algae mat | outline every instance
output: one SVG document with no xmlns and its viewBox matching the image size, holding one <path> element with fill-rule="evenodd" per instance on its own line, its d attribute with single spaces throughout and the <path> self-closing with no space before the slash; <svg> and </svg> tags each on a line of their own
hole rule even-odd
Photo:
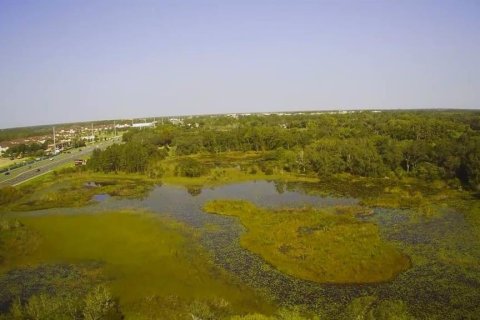
<svg viewBox="0 0 480 320">
<path fill-rule="evenodd" d="M 83 263 L 87 261 L 101 262 L 104 274 L 109 281 L 109 286 L 125 308 L 147 297 L 158 296 L 175 296 L 188 301 L 196 299 L 225 299 L 237 312 L 265 311 L 270 309 L 253 291 L 235 281 L 223 270 L 213 265 L 207 252 L 197 245 L 192 231 L 183 225 L 165 218 L 143 212 L 139 213 L 127 211 L 123 212 L 73 215 L 56 214 L 22 217 L 21 221 L 31 233 L 36 234 L 37 245 L 24 254 L 7 257 L 9 266 L 3 266 L 3 270 L 46 264 L 63 263 Z"/>
</svg>

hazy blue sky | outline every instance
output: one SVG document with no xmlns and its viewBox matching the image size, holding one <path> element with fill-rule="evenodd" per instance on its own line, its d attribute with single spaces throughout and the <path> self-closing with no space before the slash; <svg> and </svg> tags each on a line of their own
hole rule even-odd
<svg viewBox="0 0 480 320">
<path fill-rule="evenodd" d="M 96 119 L 105 119 L 184 114 L 320 109 L 420 107 L 480 108 L 480 1 L 407 0 L 361 1 L 287 1 L 275 0 L 170 1 L 113 0 L 89 1 L 80 0 L 46 1 L 0 0 L 0 127 Z"/>
</svg>

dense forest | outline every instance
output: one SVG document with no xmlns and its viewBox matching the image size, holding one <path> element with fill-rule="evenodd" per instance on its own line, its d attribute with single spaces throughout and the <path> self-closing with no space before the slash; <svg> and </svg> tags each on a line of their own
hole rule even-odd
<svg viewBox="0 0 480 320">
<path fill-rule="evenodd" d="M 96 171 L 154 172 L 161 175 L 157 160 L 162 159 L 169 153 L 179 156 L 201 153 L 216 154 L 231 151 L 250 151 L 263 152 L 264 156 L 260 162 L 260 169 L 266 173 L 280 170 L 325 176 L 346 172 L 354 175 L 370 177 L 392 177 L 412 176 L 428 180 L 443 179 L 454 185 L 477 188 L 480 183 L 480 112 L 426 111 L 404 111 L 366 112 L 272 115 L 251 115 L 235 117 L 221 116 L 204 116 L 185 119 L 182 125 L 163 124 L 151 129 L 133 129 L 123 135 L 124 144 L 113 146 L 104 151 L 96 151 L 89 162 L 89 167 Z M 198 163 L 191 160 L 178 168 L 179 174 L 194 175 L 202 173 Z"/>
</svg>

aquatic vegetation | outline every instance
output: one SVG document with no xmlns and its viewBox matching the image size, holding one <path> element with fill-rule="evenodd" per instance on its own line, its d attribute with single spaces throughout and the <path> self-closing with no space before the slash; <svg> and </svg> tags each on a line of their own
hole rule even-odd
<svg viewBox="0 0 480 320">
<path fill-rule="evenodd" d="M 43 295 L 56 300 L 65 300 L 72 301 L 84 296 L 96 286 L 106 281 L 106 279 L 102 274 L 101 263 L 91 262 L 86 263 L 68 264 L 42 264 L 35 267 L 16 268 L 0 275 L 0 312 L 5 312 L 9 310 L 17 303 L 17 309 L 26 306 L 32 297 L 38 297 Z"/>
<path fill-rule="evenodd" d="M 171 156 L 161 161 L 165 171 L 161 181 L 170 184 L 188 186 L 204 185 L 207 186 L 216 186 L 254 180 L 272 180 L 318 182 L 317 176 L 306 176 L 285 171 L 265 172 L 258 169 L 258 163 L 266 154 L 262 152 L 238 152 L 232 151 L 213 154 L 207 153 L 203 153 L 186 156 Z M 177 168 L 186 162 L 193 162 L 202 165 L 205 170 L 197 175 L 182 176 Z"/>
<path fill-rule="evenodd" d="M 141 197 L 148 193 L 158 181 L 143 176 L 124 174 L 110 174 L 79 172 L 52 175 L 48 175 L 23 186 L 18 189 L 15 194 L 21 194 L 9 201 L 8 205 L 1 209 L 5 210 L 20 211 L 38 210 L 50 208 L 71 207 L 80 207 L 91 203 L 92 197 L 96 194 L 106 194 L 117 197 L 131 197 L 129 198 Z"/>
<path fill-rule="evenodd" d="M 374 296 L 363 296 L 353 300 L 347 307 L 343 317 L 345 320 L 350 319 L 359 319 L 372 320 L 381 319 L 404 320 L 413 320 L 414 318 L 410 314 L 405 303 L 400 300 L 385 300 L 383 301 Z"/>
<path fill-rule="evenodd" d="M 274 315 L 270 316 L 265 315 L 261 314 L 250 314 L 242 316 L 234 316 L 229 319 L 231 320 L 304 320 L 308 319 L 313 320 L 317 320 L 321 319 L 317 316 L 308 315 L 304 315 L 295 308 L 291 309 L 282 308 L 277 311 Z"/>
<path fill-rule="evenodd" d="M 119 308 L 118 303 L 113 297 L 108 289 L 101 285 L 94 288 L 84 296 L 70 293 L 63 295 L 51 295 L 43 293 L 38 295 L 31 296 L 23 305 L 20 299 L 15 300 L 11 305 L 8 316 L 14 319 L 82 319 L 90 320 L 101 319 L 119 320 L 124 318 Z"/>
<path fill-rule="evenodd" d="M 4 266 L 8 264 L 17 257 L 27 255 L 34 250 L 38 245 L 38 236 L 36 233 L 29 230 L 17 219 L 8 219 L 0 216 L 0 272 L 4 270 Z"/>
<path fill-rule="evenodd" d="M 271 306 L 252 290 L 234 280 L 226 273 L 212 263 L 207 252 L 195 243 L 194 235 L 187 227 L 168 219 L 142 212 L 126 212 L 75 215 L 61 215 L 24 216 L 20 218 L 22 224 L 30 231 L 38 235 L 38 246 L 26 255 L 13 255 L 2 266 L 5 271 L 45 264 L 80 264 L 92 261 L 100 263 L 101 273 L 113 295 L 118 297 L 122 309 L 127 315 L 136 311 L 145 299 L 154 296 L 165 297 L 176 295 L 182 302 L 181 306 L 190 306 L 193 301 L 200 299 L 209 302 L 223 298 L 229 306 L 229 314 L 248 312 L 269 312 Z M 151 309 L 159 315 L 164 311 Z"/>
<path fill-rule="evenodd" d="M 311 208 L 293 209 L 272 209 L 260 208 L 247 201 L 239 200 L 213 200 L 206 203 L 203 208 L 206 212 L 238 217 L 247 230 L 240 240 L 242 246 L 259 255 L 281 271 L 303 279 L 324 283 L 369 283 L 387 281 L 393 279 L 396 275 L 410 267 L 410 259 L 393 245 L 381 237 L 377 226 L 373 223 L 360 221 L 354 217 L 358 214 L 365 214 L 364 208 L 354 207 L 336 207 L 319 210 Z"/>
<path fill-rule="evenodd" d="M 212 188 L 192 185 L 189 191 L 166 185 L 156 188 L 143 199 L 136 197 L 124 202 L 127 207 L 146 207 L 198 228 L 192 237 L 190 229 L 174 223 L 171 227 L 185 236 L 186 254 L 179 253 L 179 257 L 188 257 L 198 252 L 214 270 L 225 270 L 236 276 L 234 281 L 226 274 L 228 287 L 254 288 L 269 300 L 288 309 L 299 305 L 298 316 L 308 319 L 314 314 L 323 319 L 351 319 L 355 312 L 366 319 L 382 317 L 392 313 L 412 315 L 417 319 L 436 318 L 460 319 L 469 317 L 475 319 L 478 309 L 480 274 L 478 266 L 480 254 L 478 201 L 473 194 L 446 189 L 438 183 L 423 184 L 412 179 L 403 180 L 343 177 L 339 176 L 312 182 L 277 181 L 273 182 L 252 182 Z M 245 232 L 239 221 L 251 231 L 240 216 L 236 219 L 218 215 L 205 215 L 200 209 L 205 201 L 220 198 L 227 199 L 237 197 L 255 202 L 255 210 L 266 210 L 268 215 L 284 211 L 290 214 L 308 214 L 309 210 L 351 218 L 355 223 L 376 225 L 382 243 L 393 244 L 411 259 L 411 268 L 399 273 L 392 281 L 365 283 L 328 283 L 307 281 L 278 267 L 258 252 L 252 251 L 239 240 Z M 244 289 L 237 300 L 230 297 L 230 290 L 218 290 L 209 296 L 204 296 L 203 289 L 195 289 L 195 295 L 179 294 L 174 286 L 165 291 L 147 286 L 147 292 L 142 293 L 141 284 L 150 282 L 143 278 L 134 287 L 138 295 L 125 300 L 129 295 L 120 287 L 131 283 L 119 281 L 133 267 L 114 269 L 125 264 L 118 258 L 108 258 L 109 263 L 92 260 L 98 265 L 90 271 L 92 275 L 88 288 L 77 283 L 75 276 L 62 272 L 47 282 L 41 280 L 49 277 L 48 268 L 64 269 L 62 265 L 79 267 L 91 258 L 69 258 L 61 264 L 51 262 L 45 268 L 42 260 L 33 260 L 43 242 L 43 233 L 55 233 L 55 219 L 49 220 L 53 225 L 41 232 L 27 221 L 57 214 L 96 216 L 100 213 L 117 209 L 122 201 L 111 200 L 76 210 L 56 209 L 41 212 L 9 213 L 0 223 L 0 228 L 11 240 L 24 231 L 33 241 L 18 251 L 12 246 L 0 253 L 4 258 L 4 266 L 9 271 L 0 277 L 0 288 L 13 288 L 0 295 L 9 301 L 20 295 L 24 307 L 30 297 L 45 294 L 53 298 L 67 286 L 85 287 L 79 296 L 83 296 L 97 284 L 102 283 L 112 290 L 113 297 L 119 298 L 121 311 L 129 317 L 144 319 L 156 319 L 160 315 L 166 319 L 191 319 L 193 315 L 202 319 L 228 319 L 232 317 L 251 319 L 282 319 L 279 314 L 262 299 L 256 302 L 246 297 L 250 289 Z M 55 183 L 44 175 L 30 193 L 32 198 L 63 189 L 65 181 L 83 176 L 81 190 L 98 193 L 104 188 L 115 188 L 115 175 L 82 173 L 58 174 Z M 104 228 L 102 223 L 86 224 L 78 221 L 75 231 L 73 225 L 67 228 L 76 237 L 89 236 L 93 231 L 111 233 L 110 228 Z M 308 226 L 284 224 L 282 229 L 296 228 L 300 236 L 309 236 L 324 224 L 316 222 Z M 133 252 L 129 244 L 134 236 L 119 237 L 111 243 L 126 243 L 128 256 L 141 261 L 145 255 Z M 355 206 L 359 202 L 353 198 L 317 197 L 324 194 L 357 195 L 366 206 Z M 160 283 L 163 277 L 171 277 L 171 273 L 148 272 L 153 282 Z M 317 206 L 322 209 L 286 209 L 278 206 L 303 206 L 307 204 Z M 433 215 L 418 211 L 422 202 L 434 209 Z M 34 262 L 31 267 L 23 268 L 19 255 Z M 385 205 L 366 203 L 370 199 L 385 199 Z M 135 180 L 141 176 L 119 174 L 118 178 Z M 79 242 L 78 247 L 91 246 L 95 240 Z M 403 196 L 402 205 L 387 200 Z M 175 277 L 188 284 L 189 274 Z M 160 218 L 159 223 L 169 225 L 173 220 Z M 226 168 L 226 177 L 232 169 L 244 173 L 239 168 Z M 223 176 L 223 169 L 218 168 L 211 171 Z M 144 238 L 143 233 L 132 223 L 140 238 Z M 197 243 L 206 247 L 212 253 L 207 254 Z M 322 214 L 318 214 L 319 221 L 328 221 Z M 208 287 L 208 275 L 201 284 Z M 265 215 L 265 220 L 272 220 L 276 225 L 276 220 Z M 200 282 L 194 281 L 193 287 L 200 287 Z M 312 221 L 307 216 L 298 220 Z M 110 223 L 114 227 L 117 222 L 113 218 Z M 368 304 L 370 297 L 375 297 L 374 302 Z M 61 283 L 60 287 L 53 285 L 57 280 Z M 274 232 L 275 228 L 268 226 L 267 230 Z M 152 249 L 156 240 L 150 239 Z M 73 252 L 77 246 L 68 245 Z M 28 241 L 12 242 L 20 245 Z M 145 243 L 137 247 L 149 247 Z M 96 256 L 89 253 L 81 256 Z M 310 244 L 298 242 L 306 247 Z"/>
</svg>

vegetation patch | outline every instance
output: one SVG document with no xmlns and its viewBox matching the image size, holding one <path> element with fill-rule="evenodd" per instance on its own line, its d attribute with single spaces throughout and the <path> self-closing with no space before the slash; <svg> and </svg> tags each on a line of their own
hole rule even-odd
<svg viewBox="0 0 480 320">
<path fill-rule="evenodd" d="M 209 154 L 201 154 L 186 156 L 172 156 L 167 158 L 161 162 L 164 169 L 164 173 L 161 181 L 168 184 L 187 186 L 196 186 L 200 185 L 209 186 L 216 186 L 241 182 L 256 180 L 275 180 L 317 183 L 319 179 L 315 176 L 309 176 L 272 168 L 262 170 L 259 165 L 265 153 L 259 152 L 246 152 L 243 155 L 238 152 L 224 152 L 222 153 L 213 155 Z"/>
<path fill-rule="evenodd" d="M 0 216 L 0 272 L 4 271 L 4 266 L 8 265 L 18 257 L 29 255 L 32 251 L 34 251 L 38 244 L 38 235 L 25 227 L 18 219 L 7 219 Z"/>
<path fill-rule="evenodd" d="M 14 319 L 59 319 L 61 315 L 68 314 L 70 319 L 81 319 L 82 312 L 87 308 L 84 300 L 89 293 L 94 291 L 105 282 L 101 269 L 101 264 L 91 262 L 79 264 L 45 264 L 34 267 L 19 268 L 0 275 L 0 312 L 7 313 Z"/>
<path fill-rule="evenodd" d="M 92 197 L 97 194 L 107 194 L 111 196 L 136 198 L 141 197 L 148 193 L 159 181 L 142 176 L 131 174 L 110 174 L 87 172 L 67 172 L 65 173 L 53 174 L 34 181 L 18 188 L 10 187 L 0 189 L 0 201 L 4 202 L 2 209 L 16 211 L 26 211 L 65 207 L 78 207 L 86 205 L 92 202 Z"/>
<path fill-rule="evenodd" d="M 203 209 L 207 212 L 238 217 L 248 231 L 241 237 L 241 245 L 262 257 L 281 271 L 303 279 L 324 283 L 371 283 L 391 280 L 399 273 L 406 270 L 410 267 L 410 259 L 392 244 L 382 239 L 377 224 L 359 221 L 355 215 L 368 213 L 362 207 L 336 207 L 318 210 L 312 208 L 294 209 L 281 209 L 275 210 L 257 207 L 249 202 L 241 200 L 214 200 L 206 203 Z"/>
<path fill-rule="evenodd" d="M 21 223 L 26 230 L 37 235 L 37 247 L 25 254 L 12 254 L 2 265 L 3 272 L 12 272 L 32 266 L 51 265 L 77 265 L 91 262 L 100 263 L 102 274 L 113 295 L 119 298 L 120 305 L 125 315 L 142 314 L 153 311 L 158 317 L 163 315 L 164 310 L 152 307 L 147 308 L 145 301 L 155 298 L 162 301 L 174 295 L 183 303 L 170 307 L 180 314 L 185 314 L 196 300 L 200 300 L 207 304 L 225 305 L 225 309 L 211 307 L 215 315 L 221 309 L 228 314 L 235 314 L 249 312 L 270 312 L 271 305 L 251 290 L 237 282 L 221 269 L 215 267 L 206 251 L 197 245 L 192 232 L 183 225 L 149 213 L 117 212 L 91 215 L 51 215 L 20 217 Z M 58 292 L 54 290 L 45 292 L 53 299 Z M 17 294 L 12 294 L 8 299 L 13 300 Z M 29 302 L 27 298 L 23 303 L 23 308 Z M 75 281 L 70 281 L 71 286 L 75 285 Z M 220 304 L 219 299 L 225 300 Z"/>
</svg>

